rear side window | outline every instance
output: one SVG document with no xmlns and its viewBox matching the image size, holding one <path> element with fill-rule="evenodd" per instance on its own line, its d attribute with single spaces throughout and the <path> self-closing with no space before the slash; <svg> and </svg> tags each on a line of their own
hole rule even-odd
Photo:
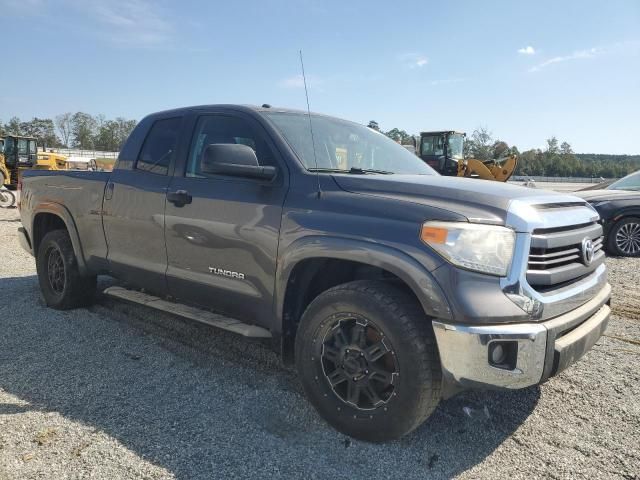
<svg viewBox="0 0 640 480">
<path fill-rule="evenodd" d="M 181 117 L 157 120 L 153 125 L 145 140 L 136 164 L 136 169 L 161 175 L 168 175 L 169 167 L 175 155 L 181 123 Z"/>
</svg>

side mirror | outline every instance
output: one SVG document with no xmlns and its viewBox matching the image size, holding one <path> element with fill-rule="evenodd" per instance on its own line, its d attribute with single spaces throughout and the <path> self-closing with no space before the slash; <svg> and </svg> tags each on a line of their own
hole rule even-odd
<svg viewBox="0 0 640 480">
<path fill-rule="evenodd" d="M 209 144 L 205 149 L 201 158 L 200 171 L 205 174 L 224 175 L 268 180 L 272 180 L 276 175 L 276 168 L 272 166 L 260 166 L 254 151 L 251 147 L 240 144 Z"/>
</svg>

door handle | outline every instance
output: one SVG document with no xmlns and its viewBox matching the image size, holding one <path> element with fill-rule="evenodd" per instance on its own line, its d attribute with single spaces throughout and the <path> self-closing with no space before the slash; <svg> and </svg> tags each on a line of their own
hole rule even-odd
<svg viewBox="0 0 640 480">
<path fill-rule="evenodd" d="M 182 207 L 187 204 L 192 204 L 192 196 L 185 190 L 178 190 L 176 191 L 167 193 L 167 200 L 172 203 L 177 207 Z"/>
</svg>

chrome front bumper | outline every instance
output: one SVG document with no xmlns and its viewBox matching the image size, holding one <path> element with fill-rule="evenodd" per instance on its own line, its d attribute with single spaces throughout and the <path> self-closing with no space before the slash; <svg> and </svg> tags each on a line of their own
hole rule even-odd
<svg viewBox="0 0 640 480">
<path fill-rule="evenodd" d="M 564 369 L 576 361 L 594 345 L 606 328 L 610 314 L 609 301 L 612 289 L 607 282 L 593 298 L 576 309 L 547 321 L 513 324 L 472 326 L 449 324 L 434 320 L 433 325 L 439 351 L 445 385 L 445 392 L 463 388 L 498 388 L 517 389 L 540 383 Z M 490 361 L 490 349 L 496 341 L 508 346 L 516 353 L 510 368 L 493 366 Z"/>
</svg>

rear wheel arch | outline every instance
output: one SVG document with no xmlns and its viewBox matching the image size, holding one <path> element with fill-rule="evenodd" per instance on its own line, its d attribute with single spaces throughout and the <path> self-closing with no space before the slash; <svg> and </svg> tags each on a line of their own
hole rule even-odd
<svg viewBox="0 0 640 480">
<path fill-rule="evenodd" d="M 48 231 L 41 240 L 36 256 L 36 268 L 38 275 L 38 280 L 43 297 L 47 306 L 57 309 L 63 310 L 90 305 L 93 301 L 97 284 L 97 275 L 84 275 L 79 271 L 77 257 L 73 249 L 69 233 L 65 227 Z"/>
<path fill-rule="evenodd" d="M 81 273 L 86 273 L 86 265 L 78 233 L 75 224 L 71 215 L 64 206 L 57 204 L 48 204 L 35 209 L 34 210 L 31 233 L 31 242 L 33 249 L 34 255 L 37 254 L 40 243 L 46 234 L 51 231 L 63 229 L 67 231 L 71 240 L 72 246 L 78 263 L 78 267 Z"/>
</svg>

